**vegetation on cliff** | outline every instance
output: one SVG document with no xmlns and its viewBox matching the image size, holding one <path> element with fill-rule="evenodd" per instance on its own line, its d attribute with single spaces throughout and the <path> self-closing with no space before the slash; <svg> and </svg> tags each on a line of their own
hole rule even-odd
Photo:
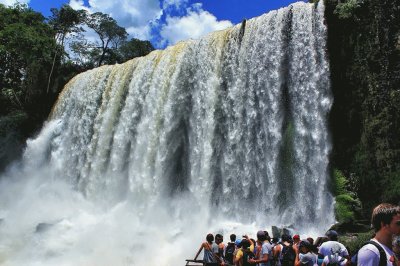
<svg viewBox="0 0 400 266">
<path fill-rule="evenodd" d="M 331 162 L 333 167 L 338 169 L 347 177 L 352 185 L 351 189 L 362 200 L 364 216 L 368 217 L 372 207 L 379 202 L 383 201 L 398 204 L 400 200 L 400 62 L 400 0 L 345 0 L 326 0 L 326 15 L 328 27 L 328 48 L 330 57 L 334 103 L 331 113 L 330 123 L 334 142 Z"/>
</svg>

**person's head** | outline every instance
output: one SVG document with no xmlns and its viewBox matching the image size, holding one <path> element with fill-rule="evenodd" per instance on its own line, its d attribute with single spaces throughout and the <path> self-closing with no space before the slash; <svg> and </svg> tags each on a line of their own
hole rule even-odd
<svg viewBox="0 0 400 266">
<path fill-rule="evenodd" d="M 279 239 L 277 237 L 273 237 L 271 241 L 273 241 L 271 242 L 275 244 L 278 243 Z"/>
<path fill-rule="evenodd" d="M 294 243 L 298 243 L 300 240 L 300 236 L 297 234 L 296 233 L 293 237 L 293 239 Z"/>
<path fill-rule="evenodd" d="M 330 241 L 337 241 L 338 239 L 338 233 L 334 230 L 328 230 L 325 235 L 327 236 Z"/>
<path fill-rule="evenodd" d="M 215 243 L 218 244 L 222 243 L 223 241 L 223 236 L 220 234 L 216 234 L 215 237 Z"/>
<path fill-rule="evenodd" d="M 300 241 L 299 242 L 299 251 L 302 253 L 307 253 L 311 251 L 311 244 L 307 241 L 309 240 L 304 239 Z"/>
<path fill-rule="evenodd" d="M 313 245 L 314 245 L 314 239 L 312 237 L 308 237 L 307 239 L 310 244 Z"/>
<path fill-rule="evenodd" d="M 239 248 L 240 248 L 242 240 L 241 239 L 237 239 L 236 241 L 235 239 L 235 245 Z"/>
<path fill-rule="evenodd" d="M 371 219 L 371 223 L 376 233 L 377 232 L 381 230 L 383 226 L 390 225 L 393 223 L 393 226 L 398 226 L 396 227 L 400 228 L 400 217 L 393 219 L 396 216 L 400 216 L 400 207 L 387 203 L 383 203 L 376 206 L 373 210 Z"/>
<path fill-rule="evenodd" d="M 247 239 L 242 239 L 242 240 L 239 246 L 240 247 L 245 250 L 251 246 L 249 245 L 251 245 L 249 240 Z"/>
<path fill-rule="evenodd" d="M 209 233 L 210 234 L 207 234 L 206 238 L 207 242 L 211 243 L 212 242 L 214 241 L 214 237 L 213 234 Z"/>
<path fill-rule="evenodd" d="M 284 234 L 282 234 L 281 239 L 282 242 L 290 242 L 291 240 L 291 239 L 290 235 Z"/>
<path fill-rule="evenodd" d="M 257 232 L 257 240 L 262 242 L 263 241 L 267 240 L 266 239 L 266 235 L 264 231 L 261 230 Z"/>
<path fill-rule="evenodd" d="M 230 236 L 230 240 L 231 242 L 235 242 L 236 240 L 236 235 L 235 234 L 231 234 Z"/>
</svg>

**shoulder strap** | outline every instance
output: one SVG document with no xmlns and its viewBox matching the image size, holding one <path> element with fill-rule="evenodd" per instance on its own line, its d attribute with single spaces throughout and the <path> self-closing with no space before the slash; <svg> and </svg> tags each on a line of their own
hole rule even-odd
<svg viewBox="0 0 400 266">
<path fill-rule="evenodd" d="M 379 251 L 380 255 L 379 266 L 386 266 L 387 264 L 387 259 L 386 252 L 384 250 L 379 244 L 372 240 L 371 240 L 367 242 L 367 244 L 371 244 L 375 246 Z"/>
</svg>

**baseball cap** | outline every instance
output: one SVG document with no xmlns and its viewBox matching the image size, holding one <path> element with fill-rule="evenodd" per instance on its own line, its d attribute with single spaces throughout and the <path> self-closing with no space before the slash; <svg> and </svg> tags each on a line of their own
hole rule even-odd
<svg viewBox="0 0 400 266">
<path fill-rule="evenodd" d="M 265 232 L 261 230 L 260 229 L 257 233 L 257 238 L 264 237 L 265 237 Z"/>
<path fill-rule="evenodd" d="M 293 237 L 293 239 L 300 239 L 300 236 L 297 234 L 296 233 Z"/>
<path fill-rule="evenodd" d="M 241 239 L 237 239 L 235 242 L 235 245 L 238 246 L 241 244 L 242 240 Z"/>
<path fill-rule="evenodd" d="M 336 237 L 338 237 L 338 233 L 334 230 L 328 230 L 325 235 L 329 238 Z"/>
<path fill-rule="evenodd" d="M 302 240 L 301 240 L 299 244 L 299 248 L 303 247 L 310 248 L 311 246 L 310 242 L 307 241 L 309 240 L 304 239 Z"/>
</svg>

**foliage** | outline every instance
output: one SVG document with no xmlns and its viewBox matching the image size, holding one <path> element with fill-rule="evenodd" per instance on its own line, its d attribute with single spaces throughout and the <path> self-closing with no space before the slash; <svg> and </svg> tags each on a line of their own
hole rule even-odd
<svg viewBox="0 0 400 266">
<path fill-rule="evenodd" d="M 342 172 L 336 169 L 334 171 L 334 189 L 333 189 L 335 196 L 336 203 L 335 204 L 335 213 L 336 217 L 339 222 L 344 223 L 351 222 L 355 220 L 361 208 L 361 201 L 357 198 L 355 194 L 348 190 L 348 186 L 349 182 Z"/>
<path fill-rule="evenodd" d="M 127 34 L 126 29 L 118 25 L 116 21 L 108 15 L 100 12 L 96 12 L 88 16 L 86 23 L 92 29 L 96 32 L 100 40 L 100 44 L 92 44 L 91 48 L 94 56 L 97 60 L 97 66 L 101 66 L 107 54 L 111 55 L 110 50 L 110 46 L 115 49 L 127 38 Z"/>
<path fill-rule="evenodd" d="M 347 1 L 343 3 L 339 3 L 336 7 L 334 13 L 338 15 L 338 17 L 342 19 L 346 19 L 352 17 L 354 13 L 355 10 L 360 7 L 363 1 L 364 0 L 347 0 Z"/>
<path fill-rule="evenodd" d="M 0 114 L 5 114 L 12 110 L 32 110 L 33 104 L 37 104 L 43 93 L 42 80 L 46 80 L 49 65 L 52 59 L 52 48 L 55 46 L 54 33 L 51 28 L 45 22 L 45 18 L 40 14 L 30 9 L 23 5 L 18 5 L 12 8 L 7 8 L 0 4 L 0 83 L 1 93 L 0 97 L 6 104 L 1 106 L 0 110 Z"/>
<path fill-rule="evenodd" d="M 346 246 L 351 256 L 355 254 L 364 244 L 372 238 L 374 234 L 373 230 L 370 231 L 365 233 L 359 233 L 356 235 L 339 237 L 339 241 Z"/>
<path fill-rule="evenodd" d="M 144 56 L 154 50 L 154 48 L 150 42 L 148 41 L 144 41 L 134 38 L 133 38 L 129 41 L 127 41 L 122 44 L 119 50 L 122 60 L 122 61 L 126 61 L 133 58 L 138 57 Z"/>
<path fill-rule="evenodd" d="M 397 204 L 400 199 L 400 180 L 399 176 L 400 162 L 400 103 L 398 90 L 400 83 L 400 50 L 398 46 L 398 36 L 400 36 L 400 12 L 398 12 L 398 1 L 382 0 L 372 0 L 363 2 L 331 0 L 327 2 L 328 44 L 331 66 L 332 88 L 335 100 L 331 113 L 331 125 L 334 143 L 331 163 L 334 167 L 342 170 L 352 183 L 358 184 L 351 190 L 355 191 L 363 204 L 365 217 L 368 217 L 373 206 L 383 201 L 391 202 Z M 347 17 L 351 12 L 352 20 L 339 18 Z"/>
</svg>

